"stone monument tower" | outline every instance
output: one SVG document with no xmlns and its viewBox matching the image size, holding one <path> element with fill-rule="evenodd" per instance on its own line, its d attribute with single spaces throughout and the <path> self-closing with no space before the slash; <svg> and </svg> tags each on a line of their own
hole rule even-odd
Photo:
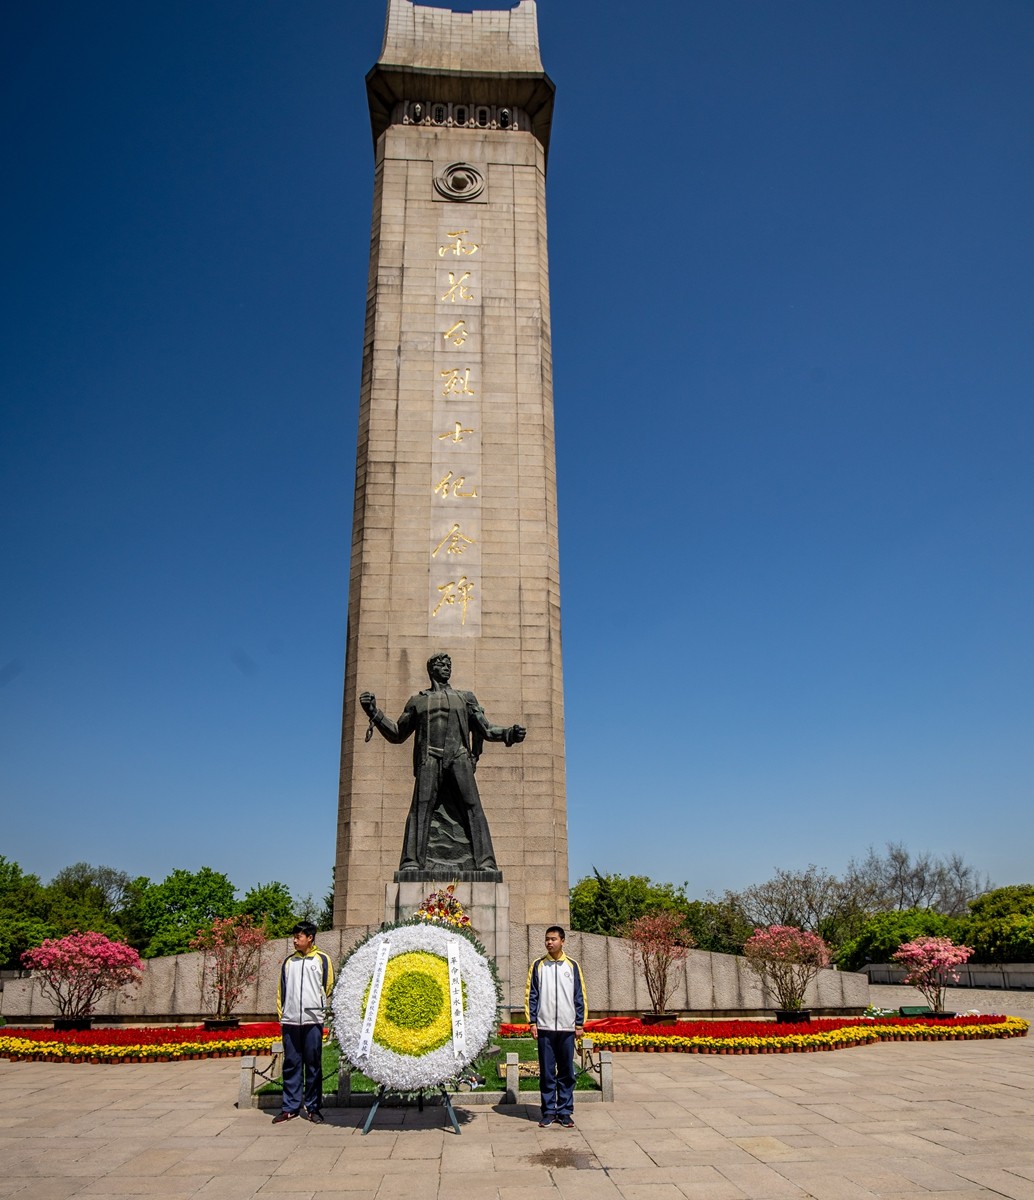
<svg viewBox="0 0 1034 1200">
<path fill-rule="evenodd" d="M 463 878 L 472 904 L 497 903 L 500 917 L 516 927 L 567 920 L 568 881 L 557 522 L 544 180 L 554 91 L 539 58 L 535 0 L 522 0 L 509 10 L 466 13 L 389 0 L 383 48 L 367 79 L 375 158 L 372 236 L 361 388 L 348 624 L 335 893 L 335 926 L 373 925 L 405 907 L 404 888 Z M 426 662 L 438 650 L 452 659 L 452 686 L 474 694 L 489 723 L 527 727 L 524 741 L 508 733 L 505 746 L 486 745 L 475 776 L 494 848 L 497 873 L 456 871 L 450 864 L 447 827 L 423 872 L 398 871 L 414 783 L 413 755 L 373 733 L 358 696 L 369 689 L 387 719 L 401 715 L 408 698 L 428 687 Z M 506 960 L 506 928 L 485 942 Z"/>
</svg>

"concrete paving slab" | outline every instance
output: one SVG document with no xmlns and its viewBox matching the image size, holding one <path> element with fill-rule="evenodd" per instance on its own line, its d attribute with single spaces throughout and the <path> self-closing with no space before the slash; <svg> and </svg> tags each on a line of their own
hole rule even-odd
<svg viewBox="0 0 1034 1200">
<path fill-rule="evenodd" d="M 566 1174 L 555 1180 L 555 1185 L 559 1200 L 621 1200 L 621 1194 L 616 1184 L 604 1175 L 594 1175 L 590 1180 L 576 1174 Z"/>
<path fill-rule="evenodd" d="M 497 1200 L 499 1190 L 490 1184 L 482 1183 L 472 1185 L 462 1193 L 464 1200 L 486 1200 Z M 451 1181 L 440 1181 L 436 1200 L 456 1200 L 457 1194 Z M 428 1193 L 429 1199 L 432 1193 Z"/>
<path fill-rule="evenodd" d="M 1034 1182 L 1020 1175 L 1016 1172 L 995 1167 L 972 1169 L 965 1166 L 959 1173 L 965 1177 L 997 1194 L 1010 1197 L 1014 1200 L 1034 1200 Z"/>
<path fill-rule="evenodd" d="M 18 1195 L 21 1200 L 67 1200 L 72 1196 L 78 1194 L 78 1185 L 73 1181 L 65 1179 L 40 1179 L 29 1183 L 24 1189 L 12 1194 Z"/>
<path fill-rule="evenodd" d="M 71 1200 L 81 1197 L 153 1196 L 165 1200 L 254 1200 L 258 1197 L 331 1200 L 504 1200 L 790 1200 L 976 1200 L 1034 1200 L 1034 1038 L 970 1043 L 894 1043 L 823 1055 L 765 1057 L 616 1055 L 616 1104 L 576 1108 L 576 1130 L 539 1130 L 534 1107 L 460 1110 L 462 1136 L 447 1128 L 442 1110 L 385 1109 L 367 1138 L 360 1134 L 364 1111 L 327 1109 L 324 1127 L 301 1120 L 273 1127 L 270 1113 L 235 1109 L 239 1066 L 234 1060 L 111 1067 L 0 1062 L 0 1196 L 28 1200 Z"/>
<path fill-rule="evenodd" d="M 237 1177 L 212 1177 L 195 1193 L 195 1200 L 251 1200 L 267 1182 L 267 1176 L 241 1176 Z"/>
<path fill-rule="evenodd" d="M 675 1183 L 630 1183 L 623 1187 L 619 1186 L 624 1200 L 685 1200 L 685 1194 Z"/>
<path fill-rule="evenodd" d="M 313 1200 L 315 1193 L 311 1188 L 304 1191 L 285 1191 L 278 1182 L 266 1182 L 255 1195 L 266 1200 L 277 1197 L 287 1197 L 291 1200 Z"/>
</svg>

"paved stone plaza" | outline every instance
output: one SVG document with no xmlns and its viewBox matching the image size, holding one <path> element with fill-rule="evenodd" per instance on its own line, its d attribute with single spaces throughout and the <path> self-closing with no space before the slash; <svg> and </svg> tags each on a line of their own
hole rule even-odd
<svg viewBox="0 0 1034 1200">
<path fill-rule="evenodd" d="M 892 1200 L 946 1193 L 954 1200 L 984 1195 L 1034 1200 L 1034 1038 L 967 1043 L 884 1044 L 831 1053 L 761 1056 L 615 1055 L 616 1103 L 576 1107 L 577 1130 L 538 1130 L 534 1108 L 460 1110 L 462 1136 L 444 1131 L 442 1110 L 386 1110 L 369 1136 L 360 1135 L 361 1110 L 328 1110 L 324 1127 L 301 1121 L 273 1128 L 269 1112 L 234 1109 L 240 1067 L 235 1060 L 129 1066 L 79 1066 L 0 1062 L 0 1194 L 28 1200 L 129 1196 L 240 1198 L 284 1196 L 299 1200 L 391 1200 L 395 1197 L 520 1200 L 623 1198 L 627 1200 L 710 1200 L 883 1197 Z"/>
</svg>

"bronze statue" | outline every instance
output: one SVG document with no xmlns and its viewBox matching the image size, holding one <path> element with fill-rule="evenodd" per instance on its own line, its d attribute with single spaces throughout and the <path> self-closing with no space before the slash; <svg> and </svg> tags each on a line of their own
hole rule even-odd
<svg viewBox="0 0 1034 1200">
<path fill-rule="evenodd" d="M 497 871 L 491 838 L 475 779 L 476 766 L 484 741 L 503 741 L 508 747 L 523 741 L 527 730 L 518 723 L 504 728 L 489 723 L 474 694 L 449 687 L 452 666 L 449 654 L 437 653 L 426 662 L 431 687 L 411 697 L 396 724 L 379 710 L 374 693 L 362 692 L 359 702 L 371 720 L 370 734 L 375 726 L 389 743 L 400 744 L 412 734 L 415 738 L 413 761 L 415 781 L 411 807 L 406 823 L 400 872 L 427 870 L 432 829 L 450 821 L 461 828 L 469 845 L 469 860 L 454 859 L 448 866 L 481 871 Z"/>
</svg>

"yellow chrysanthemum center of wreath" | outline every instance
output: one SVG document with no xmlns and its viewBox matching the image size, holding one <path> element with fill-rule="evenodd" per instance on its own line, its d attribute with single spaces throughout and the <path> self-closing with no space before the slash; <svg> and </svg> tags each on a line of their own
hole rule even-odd
<svg viewBox="0 0 1034 1200">
<path fill-rule="evenodd" d="M 374 1029 L 374 1040 L 383 1047 L 396 1053 L 418 1057 L 430 1053 L 447 1043 L 452 1035 L 448 965 L 446 958 L 426 951 L 411 951 L 392 957 L 387 964 L 377 1019 Z M 368 993 L 363 1000 L 364 1009 Z"/>
</svg>

